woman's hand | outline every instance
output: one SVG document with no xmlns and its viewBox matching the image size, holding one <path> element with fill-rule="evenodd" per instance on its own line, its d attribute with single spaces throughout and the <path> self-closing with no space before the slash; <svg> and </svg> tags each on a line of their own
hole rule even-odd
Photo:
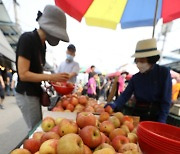
<svg viewBox="0 0 180 154">
<path fill-rule="evenodd" d="M 63 82 L 69 80 L 70 76 L 68 73 L 58 73 L 56 74 L 52 74 L 50 78 L 50 81 L 59 82 Z"/>
</svg>

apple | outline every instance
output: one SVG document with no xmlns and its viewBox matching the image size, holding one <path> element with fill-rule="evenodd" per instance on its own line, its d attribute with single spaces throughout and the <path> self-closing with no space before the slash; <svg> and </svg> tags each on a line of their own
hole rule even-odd
<svg viewBox="0 0 180 154">
<path fill-rule="evenodd" d="M 82 140 L 79 135 L 72 133 L 68 134 L 67 134 L 60 138 L 58 142 L 57 149 L 57 154 L 83 154 L 84 152 L 84 145 Z"/>
<path fill-rule="evenodd" d="M 102 139 L 101 143 L 106 143 L 110 144 L 110 140 L 104 133 L 100 132 L 102 137 Z"/>
<path fill-rule="evenodd" d="M 112 107 L 108 105 L 105 109 L 105 112 L 109 112 L 107 113 L 111 114 L 113 113 L 113 111 Z"/>
<path fill-rule="evenodd" d="M 62 136 L 63 136 L 70 133 L 77 133 L 78 131 L 78 127 L 76 123 L 71 120 L 67 119 L 64 119 L 60 122 L 59 127 L 59 135 Z"/>
<path fill-rule="evenodd" d="M 57 149 L 58 139 L 50 139 L 42 143 L 41 148 L 40 146 L 39 153 L 42 154 L 57 154 Z"/>
<path fill-rule="evenodd" d="M 70 112 L 72 111 L 67 109 L 65 110 L 63 111 L 65 112 Z"/>
<path fill-rule="evenodd" d="M 100 131 L 104 133 L 105 135 L 109 136 L 110 132 L 111 132 L 115 129 L 114 124 L 110 121 L 104 121 L 100 124 L 100 128 L 99 126 Z"/>
<path fill-rule="evenodd" d="M 40 140 L 37 140 L 33 138 L 29 138 L 31 139 L 26 139 L 23 143 L 23 148 L 28 150 L 32 153 L 34 154 L 35 152 L 39 151 L 40 146 L 41 144 L 40 145 Z"/>
<path fill-rule="evenodd" d="M 122 122 L 123 124 L 125 121 L 129 121 L 129 122 L 133 123 L 133 118 L 129 116 L 125 115 L 124 117 L 123 115 Z"/>
<path fill-rule="evenodd" d="M 42 136 L 45 132 L 41 131 L 37 131 L 39 132 L 35 132 L 32 137 L 33 138 L 37 140 L 40 140 Z"/>
<path fill-rule="evenodd" d="M 130 143 L 137 143 L 138 138 L 136 134 L 134 133 L 128 133 L 127 137 L 128 137 Z"/>
<path fill-rule="evenodd" d="M 58 134 L 54 132 L 49 131 L 51 132 L 46 132 L 46 133 L 42 135 L 41 140 L 40 139 L 41 144 L 47 140 L 52 139 L 59 139 L 60 138 L 59 134 Z"/>
<path fill-rule="evenodd" d="M 72 113 L 74 109 L 74 106 L 71 104 L 67 104 L 66 109 L 66 110 L 70 110 Z"/>
<path fill-rule="evenodd" d="M 61 107 L 56 107 L 56 106 L 50 111 L 57 112 L 61 112 L 65 110 Z"/>
<path fill-rule="evenodd" d="M 55 119 L 55 124 L 57 125 L 61 124 L 59 123 L 65 118 L 58 117 L 56 118 Z"/>
<path fill-rule="evenodd" d="M 54 133 L 59 134 L 59 125 L 57 125 L 53 127 L 50 132 L 56 132 Z"/>
<path fill-rule="evenodd" d="M 88 101 L 86 96 L 82 95 L 78 97 L 79 104 L 84 105 L 86 105 Z"/>
<path fill-rule="evenodd" d="M 102 122 L 108 120 L 110 116 L 108 112 L 102 112 L 99 117 L 99 121 Z"/>
<path fill-rule="evenodd" d="M 82 112 L 78 113 L 76 120 L 76 122 L 80 129 L 81 128 L 82 128 L 89 125 L 94 126 L 96 126 L 96 118 L 97 120 L 96 116 L 89 112 Z"/>
<path fill-rule="evenodd" d="M 122 152 L 118 150 L 122 149 L 121 148 L 123 144 L 129 143 L 129 141 L 127 137 L 120 135 L 118 136 L 116 136 L 112 141 L 112 145 L 117 152 Z"/>
<path fill-rule="evenodd" d="M 127 143 L 123 145 L 122 144 L 121 152 L 123 152 L 123 154 L 126 153 L 127 154 L 139 154 L 139 150 L 137 144 L 133 143 Z M 132 153 L 130 153 L 130 152 L 131 152 Z"/>
<path fill-rule="evenodd" d="M 124 116 L 125 115 L 121 112 L 117 112 L 112 114 L 118 118 L 121 123 Z"/>
<path fill-rule="evenodd" d="M 130 134 L 129 127 L 126 125 L 121 125 L 121 128 L 126 132 L 126 136 L 129 132 Z"/>
<path fill-rule="evenodd" d="M 99 130 L 99 129 L 94 126 L 87 126 L 83 128 L 80 130 L 80 136 L 82 139 L 84 143 L 85 144 L 90 148 L 96 148 L 99 144 L 100 146 L 102 139 L 101 134 Z"/>
<path fill-rule="evenodd" d="M 103 148 L 103 149 L 95 151 L 93 154 L 116 154 L 113 149 L 109 148 Z"/>
<path fill-rule="evenodd" d="M 82 105 L 80 104 L 78 104 L 76 105 L 74 110 L 78 112 L 79 112 L 83 111 L 85 107 Z"/>
<path fill-rule="evenodd" d="M 123 125 L 129 126 L 128 127 L 130 132 L 133 131 L 134 127 L 133 123 L 129 121 L 124 121 Z"/>
<path fill-rule="evenodd" d="M 64 110 L 69 103 L 69 100 L 67 99 L 63 99 L 62 102 L 62 108 L 63 106 Z"/>
<path fill-rule="evenodd" d="M 33 154 L 40 154 L 38 150 L 36 153 Z"/>
<path fill-rule="evenodd" d="M 20 148 L 18 148 L 12 151 L 11 152 L 10 154 L 31 154 L 31 152 L 29 150 Z"/>
<path fill-rule="evenodd" d="M 109 122 L 110 121 L 114 124 L 115 128 L 121 127 L 120 126 L 120 121 L 119 120 L 116 116 L 112 116 L 109 118 Z"/>
<path fill-rule="evenodd" d="M 96 112 L 101 114 L 101 113 L 105 112 L 105 109 L 103 107 L 100 107 L 96 108 L 95 112 L 96 110 Z"/>
<path fill-rule="evenodd" d="M 84 111 L 87 112 L 93 112 L 91 113 L 95 112 L 94 108 L 92 106 L 88 106 L 86 107 L 85 107 Z"/>
<path fill-rule="evenodd" d="M 104 108 L 105 104 L 104 103 L 100 103 L 99 105 Z"/>
<path fill-rule="evenodd" d="M 105 143 L 100 144 L 97 148 L 96 146 L 96 149 L 94 151 L 100 150 L 104 148 L 109 148 L 113 150 L 114 150 L 115 153 L 115 151 L 113 147 L 109 144 Z"/>
<path fill-rule="evenodd" d="M 67 82 L 66 85 L 66 87 L 70 88 L 74 88 L 74 84 L 70 82 Z"/>
<path fill-rule="evenodd" d="M 137 127 L 135 127 L 132 131 L 132 133 L 135 133 L 136 135 L 137 131 Z"/>
<path fill-rule="evenodd" d="M 41 127 L 44 132 L 48 132 L 49 131 L 55 126 L 55 122 L 53 118 L 51 117 L 47 117 L 45 118 L 44 118 L 41 124 Z"/>
<path fill-rule="evenodd" d="M 70 103 L 74 106 L 76 106 L 79 102 L 78 103 L 78 98 L 73 96 L 73 97 L 70 98 Z"/>
<path fill-rule="evenodd" d="M 121 135 L 125 136 L 126 134 L 126 132 L 121 128 L 118 128 L 114 129 L 111 133 L 110 131 L 109 137 L 111 141 L 115 138 L 114 137 Z"/>
<path fill-rule="evenodd" d="M 92 154 L 92 152 L 90 148 L 84 144 L 84 153 L 82 154 Z"/>
</svg>

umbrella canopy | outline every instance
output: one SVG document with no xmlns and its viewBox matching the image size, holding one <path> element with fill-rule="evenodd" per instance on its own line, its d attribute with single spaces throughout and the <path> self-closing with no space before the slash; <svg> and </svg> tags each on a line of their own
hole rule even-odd
<svg viewBox="0 0 180 154">
<path fill-rule="evenodd" d="M 180 17 L 180 0 L 172 0 L 174 1 L 166 0 L 75 0 L 77 1 L 71 0 L 55 0 L 56 5 L 63 9 L 64 11 L 65 12 L 74 18 L 79 21 L 81 21 L 82 17 L 85 17 L 86 22 L 88 25 L 104 27 L 114 29 L 116 29 L 116 25 L 120 22 L 122 28 L 129 28 L 143 26 L 153 26 L 156 21 L 161 18 L 163 18 L 163 23 L 169 22 Z"/>
</svg>

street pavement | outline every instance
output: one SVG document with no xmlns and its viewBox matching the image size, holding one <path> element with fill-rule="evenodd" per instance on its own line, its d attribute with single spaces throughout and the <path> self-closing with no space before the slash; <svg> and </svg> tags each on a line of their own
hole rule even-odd
<svg viewBox="0 0 180 154">
<path fill-rule="evenodd" d="M 0 109 L 0 154 L 8 154 L 16 147 L 21 145 L 24 139 L 28 137 L 28 129 L 24 120 L 22 116 L 22 114 L 16 103 L 16 100 L 14 96 L 6 96 L 3 103 L 4 109 Z M 42 108 L 42 112 L 46 111 L 48 109 L 44 107 Z"/>
</svg>

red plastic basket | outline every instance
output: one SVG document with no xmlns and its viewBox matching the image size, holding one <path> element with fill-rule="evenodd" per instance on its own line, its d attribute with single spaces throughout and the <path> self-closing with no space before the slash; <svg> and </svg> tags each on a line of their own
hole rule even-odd
<svg viewBox="0 0 180 154">
<path fill-rule="evenodd" d="M 143 152 L 148 154 L 155 153 L 162 154 L 160 153 L 167 154 L 180 154 L 180 128 L 166 124 L 155 122 L 148 121 L 144 121 L 144 122 L 139 123 L 137 131 L 139 145 Z"/>
<path fill-rule="evenodd" d="M 73 85 L 75 84 L 70 83 L 74 86 L 67 86 L 67 83 L 69 82 L 60 82 L 56 83 L 51 83 L 54 88 L 58 94 L 65 95 L 72 93 L 72 91 L 73 91 L 75 86 Z"/>
</svg>

